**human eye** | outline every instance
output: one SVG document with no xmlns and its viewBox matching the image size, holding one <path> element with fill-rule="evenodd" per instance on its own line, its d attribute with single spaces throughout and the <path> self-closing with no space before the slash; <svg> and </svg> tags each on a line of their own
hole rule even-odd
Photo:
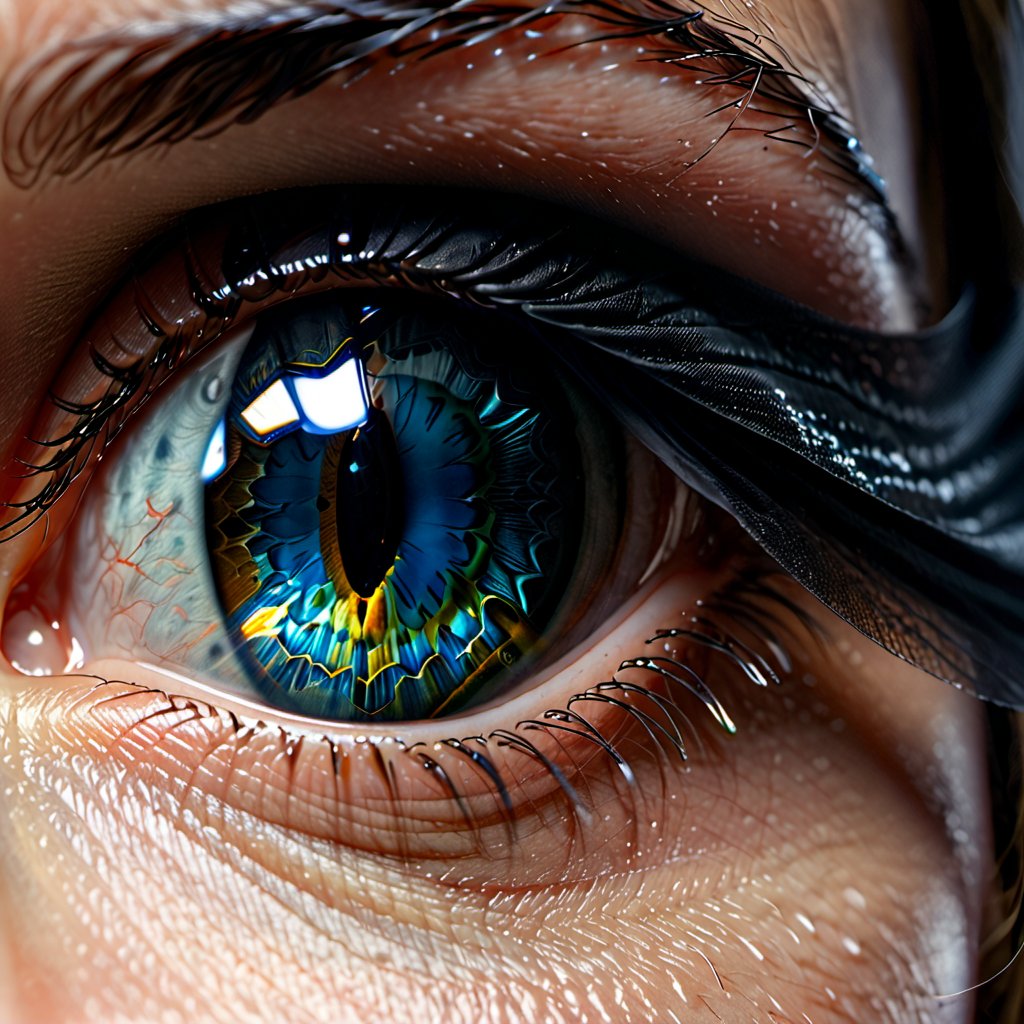
<svg viewBox="0 0 1024 1024">
<path fill-rule="evenodd" d="M 131 33 L 59 51 L 38 92 L 26 75 L 7 110 L 3 153 L 10 180 L 49 205 L 17 207 L 8 256 L 12 366 L 25 367 L 45 322 L 52 345 L 13 408 L 3 522 L 6 769 L 13 814 L 6 882 L 14 927 L 30 907 L 50 924 L 24 953 L 31 977 L 56 962 L 66 995 L 19 988 L 11 1016 L 105 1019 L 330 1017 L 539 1020 L 969 1019 L 971 998 L 939 999 L 973 983 L 989 852 L 982 716 L 971 699 L 891 657 L 810 597 L 809 590 L 879 643 L 934 675 L 1012 700 L 1011 643 L 986 653 L 985 618 L 1003 606 L 971 573 L 903 529 L 943 500 L 958 538 L 1000 474 L 946 488 L 938 441 L 894 434 L 920 383 L 898 361 L 925 368 L 919 324 L 944 309 L 935 224 L 903 171 L 914 154 L 887 144 L 906 115 L 869 122 L 887 166 L 873 166 L 831 92 L 854 86 L 796 79 L 762 15 L 598 9 L 562 14 L 460 7 L 441 12 L 297 10 Z M 75 238 L 57 274 L 29 276 L 23 254 L 61 231 Z M 896 15 L 879 37 L 896 50 L 906 27 Z M 680 95 L 692 107 L 682 128 L 666 115 Z M 934 334 L 959 339 L 956 316 Z"/>
</svg>

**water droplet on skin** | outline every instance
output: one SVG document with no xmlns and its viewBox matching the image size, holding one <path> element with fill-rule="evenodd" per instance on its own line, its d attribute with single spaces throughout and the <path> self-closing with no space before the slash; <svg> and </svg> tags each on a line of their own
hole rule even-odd
<svg viewBox="0 0 1024 1024">
<path fill-rule="evenodd" d="M 868 902 L 860 891 L 853 887 L 849 887 L 844 890 L 843 896 L 847 903 L 852 907 L 859 910 L 865 910 Z"/>
<path fill-rule="evenodd" d="M 55 618 L 33 604 L 21 606 L 8 615 L 4 622 L 1 643 L 5 654 L 14 669 L 26 675 L 40 677 L 60 674 L 80 669 L 84 662 L 82 647 L 75 637 Z"/>
</svg>

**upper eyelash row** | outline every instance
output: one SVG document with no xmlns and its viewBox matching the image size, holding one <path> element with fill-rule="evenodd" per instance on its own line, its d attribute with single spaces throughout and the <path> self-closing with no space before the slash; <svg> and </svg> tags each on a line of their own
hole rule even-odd
<svg viewBox="0 0 1024 1024">
<path fill-rule="evenodd" d="M 770 52 L 768 37 L 724 16 L 710 16 L 700 7 L 684 13 L 666 0 L 561 0 L 544 6 L 463 2 L 440 8 L 418 8 L 403 3 L 356 0 L 345 5 L 319 3 L 249 21 L 227 20 L 214 28 L 190 26 L 146 33 L 141 40 L 110 35 L 63 46 L 31 66 L 16 85 L 3 121 L 3 161 L 10 179 L 21 187 L 30 187 L 44 175 L 83 174 L 100 161 L 199 135 L 210 136 L 235 123 L 252 123 L 277 102 L 306 94 L 343 72 L 350 83 L 386 54 L 396 68 L 561 15 L 583 16 L 604 27 L 592 42 L 643 37 L 660 43 L 642 58 L 688 73 L 707 88 L 724 87 L 734 95 L 713 113 L 735 108 L 731 122 L 697 158 L 680 161 L 683 174 L 740 125 L 747 109 L 779 118 L 779 127 L 763 133 L 812 152 L 823 151 L 840 179 L 864 183 L 886 219 L 885 185 L 852 132 L 850 123 L 805 76 L 787 64 L 789 57 L 776 43 Z M 59 69 L 58 84 L 40 99 L 35 94 L 34 81 Z M 233 63 L 224 59 L 227 38 L 234 40 Z"/>
<path fill-rule="evenodd" d="M 337 190 L 332 212 L 294 248 L 266 253 L 265 225 L 290 239 L 289 229 L 308 222 L 313 192 L 231 203 L 220 226 L 242 239 L 218 254 L 214 268 L 205 267 L 187 230 L 177 238 L 183 266 L 181 310 L 161 310 L 148 292 L 145 263 L 86 331 L 93 378 L 108 382 L 100 395 L 82 403 L 60 392 L 63 384 L 80 388 L 83 368 L 72 360 L 51 392 L 49 402 L 8 472 L 7 518 L 0 522 L 0 540 L 28 530 L 69 491 L 95 458 L 115 440 L 130 414 L 155 392 L 170 373 L 237 323 L 243 313 L 253 313 L 304 288 L 323 288 L 340 281 L 403 286 L 523 313 L 528 320 L 557 330 L 564 324 L 599 347 L 608 331 L 616 332 L 628 319 L 631 332 L 643 324 L 659 330 L 692 330 L 701 324 L 719 325 L 734 304 L 755 321 L 740 324 L 737 339 L 763 337 L 757 355 L 728 347 L 720 355 L 738 366 L 762 367 L 783 378 L 793 373 L 792 351 L 820 351 L 822 324 L 806 310 L 790 310 L 778 301 L 752 294 L 736 302 L 741 283 L 731 280 L 726 298 L 707 282 L 719 272 L 686 264 L 686 292 L 702 296 L 697 307 L 678 291 L 679 268 L 661 268 L 650 248 L 603 226 L 599 241 L 586 234 L 590 222 L 568 215 L 556 228 L 540 214 L 531 224 L 526 202 L 514 234 L 503 220 L 472 215 L 472 204 L 462 198 L 463 214 L 443 213 L 440 192 L 434 214 L 389 203 L 387 215 L 364 223 L 356 209 L 338 209 L 353 190 Z M 118 301 L 152 345 L 132 360 L 124 354 L 140 350 L 140 341 L 104 330 L 104 317 Z M 619 356 L 657 372 L 655 352 L 636 348 L 640 335 L 619 341 Z M 447 240 L 462 231 L 475 242 L 445 252 Z M 833 361 L 857 361 L 857 353 L 833 344 Z M 864 469 L 855 463 L 838 469 L 863 477 Z M 821 369 L 821 386 L 830 387 L 831 368 Z M 30 494 L 16 488 L 32 479 Z M 610 300 L 621 300 L 610 320 Z M 295 225 L 286 224 L 295 209 Z"/>
<path fill-rule="evenodd" d="M 61 393 L 61 377 L 50 391 L 49 403 L 8 472 L 8 485 L 34 484 L 27 496 L 20 490 L 3 502 L 10 515 L 0 522 L 0 542 L 28 530 L 72 488 L 85 470 L 117 437 L 131 414 L 153 395 L 172 372 L 235 325 L 244 315 L 305 288 L 323 288 L 340 281 L 393 285 L 448 296 L 455 292 L 469 302 L 503 308 L 570 308 L 610 285 L 589 283 L 595 263 L 593 256 L 554 259 L 563 240 L 558 229 L 514 238 L 495 228 L 478 228 L 478 249 L 460 248 L 453 257 L 443 251 L 448 238 L 464 226 L 444 216 L 391 210 L 389 219 L 362 225 L 327 216 L 314 240 L 315 256 L 306 251 L 264 254 L 263 214 L 245 201 L 224 217 L 227 233 L 237 232 L 241 240 L 218 255 L 215 269 L 204 267 L 186 227 L 176 245 L 184 261 L 182 290 L 188 310 L 171 316 L 154 302 L 147 286 L 148 264 L 141 267 L 111 303 L 124 302 L 141 336 L 152 339 L 152 349 L 130 360 L 124 354 L 139 350 L 139 342 L 104 330 L 103 309 L 86 334 L 91 375 L 106 384 L 99 396 L 83 403 Z M 649 267 L 616 277 L 613 288 L 625 292 L 653 270 Z M 65 372 L 79 388 L 82 369 L 71 360 Z M 61 425 L 55 432 L 50 426 L 56 413 Z M 165 242 L 157 256 L 176 246 Z"/>
</svg>

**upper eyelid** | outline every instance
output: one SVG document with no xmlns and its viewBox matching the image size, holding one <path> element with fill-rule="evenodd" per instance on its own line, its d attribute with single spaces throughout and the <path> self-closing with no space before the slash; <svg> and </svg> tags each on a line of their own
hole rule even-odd
<svg viewBox="0 0 1024 1024">
<path fill-rule="evenodd" d="M 83 468 L 110 443 L 140 394 L 148 396 L 173 366 L 194 355 L 244 316 L 248 318 L 297 287 L 297 280 L 332 288 L 338 273 L 351 271 L 369 287 L 389 278 L 445 293 L 460 286 L 475 302 L 521 307 L 529 319 L 577 333 L 595 332 L 592 340 L 599 348 L 606 329 L 612 329 L 611 352 L 655 368 L 657 350 L 643 351 L 643 333 L 633 339 L 640 347 L 630 356 L 631 344 L 613 334 L 624 321 L 657 330 L 730 324 L 729 304 L 745 289 L 737 278 L 677 257 L 674 275 L 652 249 L 639 250 L 629 235 L 615 235 L 584 218 L 567 214 L 562 230 L 552 230 L 550 218 L 536 212 L 531 222 L 479 216 L 474 256 L 458 253 L 454 264 L 432 260 L 451 228 L 426 197 L 427 214 L 421 204 L 392 210 L 393 222 L 363 224 L 352 214 L 363 206 L 355 201 L 343 224 L 352 223 L 352 249 L 337 245 L 338 212 L 321 217 L 324 236 L 305 234 L 299 247 L 264 253 L 265 238 L 258 210 L 275 209 L 274 224 L 285 201 L 281 193 L 222 209 L 221 230 L 248 231 L 243 266 L 219 249 L 226 237 L 217 233 L 213 251 L 198 257 L 191 236 L 174 233 L 157 250 L 157 268 L 168 254 L 180 253 L 178 294 L 173 307 L 157 308 L 148 295 L 146 260 L 109 303 L 97 310 L 98 321 L 79 340 L 16 461 L 21 470 L 8 479 L 7 515 L 0 523 L 0 539 L 23 533 L 75 483 Z M 789 343 L 821 348 L 815 333 L 822 325 L 811 312 L 755 288 L 738 304 L 747 311 L 737 326 L 741 338 L 759 320 L 789 334 Z M 785 365 L 785 344 L 774 350 L 772 340 L 758 346 L 761 366 Z M 630 296 L 610 322 L 602 304 L 614 293 Z M 606 272 L 596 291 L 577 287 L 595 268 Z M 728 301 L 721 309 L 712 297 L 724 287 L 711 281 L 727 282 Z M 463 196 L 456 205 L 460 219 L 471 217 L 469 201 Z M 552 268 L 537 276 L 536 267 L 554 252 Z M 83 357 L 93 361 L 92 372 L 81 379 Z M 732 353 L 739 365 L 749 363 L 750 354 Z M 132 337 L 119 332 L 122 323 L 133 325 Z M 301 202 L 291 216 L 307 217 Z M 534 206 L 525 202 L 520 218 Z M 686 285 L 677 293 L 672 280 Z M 209 224 L 209 213 L 196 222 Z M 217 265 L 204 265 L 212 255 Z M 342 203 L 347 192 L 334 195 Z"/>
<path fill-rule="evenodd" d="M 102 35 L 52 49 L 6 79 L 14 83 L 3 100 L 3 161 L 10 180 L 26 188 L 47 177 L 84 174 L 101 161 L 158 145 L 215 134 L 235 123 L 253 122 L 278 103 L 301 96 L 344 74 L 348 82 L 384 59 L 399 66 L 557 16 L 571 14 L 595 20 L 598 39 L 643 37 L 657 44 L 645 55 L 723 91 L 723 111 L 741 101 L 733 122 L 711 145 L 717 144 L 755 99 L 779 109 L 781 138 L 802 155 L 809 149 L 826 155 L 837 173 L 885 213 L 885 187 L 858 143 L 849 118 L 825 99 L 769 36 L 733 23 L 717 23 L 696 7 L 688 13 L 659 0 L 567 0 L 551 5 L 464 3 L 416 6 L 408 0 L 352 0 L 271 8 L 262 18 L 223 17 L 166 28 L 158 24 L 133 31 Z"/>
<path fill-rule="evenodd" d="M 322 288 L 338 287 L 338 274 L 355 274 L 355 283 L 370 287 L 390 279 L 444 295 L 460 288 L 478 304 L 533 308 L 527 318 L 556 327 L 566 322 L 581 331 L 589 320 L 601 321 L 601 302 L 615 292 L 645 291 L 644 309 L 655 318 L 667 300 L 658 283 L 664 270 L 657 258 L 624 233 L 618 245 L 608 229 L 568 213 L 562 229 L 551 229 L 551 217 L 536 210 L 527 224 L 527 203 L 513 223 L 478 215 L 472 256 L 466 249 L 441 262 L 435 258 L 453 228 L 431 199 L 392 211 L 393 220 L 364 223 L 354 212 L 374 203 L 366 198 L 349 205 L 345 222 L 337 221 L 346 197 L 335 194 L 335 213 L 318 216 L 315 232 L 307 227 L 297 248 L 274 244 L 264 253 L 267 208 L 274 210 L 273 224 L 286 201 L 282 194 L 233 204 L 222 210 L 209 250 L 196 242 L 211 222 L 208 212 L 197 218 L 198 235 L 179 230 L 164 238 L 95 315 L 92 326 L 76 341 L 8 473 L 0 521 L 0 543 L 27 531 L 73 487 L 98 454 L 105 451 L 143 396 L 148 397 L 176 367 L 222 337 L 223 333 L 292 293 L 302 282 Z M 174 302 L 162 283 L 158 290 L 167 300 L 161 308 L 150 298 L 151 275 L 171 256 L 175 262 Z M 301 193 L 294 193 L 285 238 L 292 238 L 293 218 L 310 218 Z M 711 268 L 692 268 L 686 279 L 696 295 L 702 278 L 729 277 Z M 596 268 L 608 271 L 595 295 L 578 286 Z M 244 266 L 224 248 L 226 235 L 240 232 Z M 715 316 L 698 305 L 681 314 L 690 325 Z M 335 241 L 341 226 L 353 236 L 351 251 Z M 467 198 L 455 204 L 460 219 L 473 218 Z M 642 312 L 627 303 L 620 316 L 639 317 Z M 548 270 L 537 273 L 547 259 Z"/>
</svg>

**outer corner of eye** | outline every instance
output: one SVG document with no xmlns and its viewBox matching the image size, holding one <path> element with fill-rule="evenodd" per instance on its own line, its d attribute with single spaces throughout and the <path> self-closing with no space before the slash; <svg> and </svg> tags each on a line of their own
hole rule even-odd
<svg viewBox="0 0 1024 1024">
<path fill-rule="evenodd" d="M 114 661 L 160 668 L 246 702 L 313 719 L 376 724 L 446 717 L 522 691 L 529 678 L 587 638 L 632 597 L 645 570 L 665 558 L 667 505 L 675 499 L 656 468 L 541 347 L 484 310 L 395 294 L 375 299 L 376 316 L 366 318 L 366 294 L 347 292 L 307 303 L 298 298 L 219 344 L 213 355 L 186 366 L 163 397 L 127 426 L 90 482 L 64 535 L 36 562 L 10 599 L 1 643 L 11 665 L 29 675 L 56 675 Z"/>
</svg>

